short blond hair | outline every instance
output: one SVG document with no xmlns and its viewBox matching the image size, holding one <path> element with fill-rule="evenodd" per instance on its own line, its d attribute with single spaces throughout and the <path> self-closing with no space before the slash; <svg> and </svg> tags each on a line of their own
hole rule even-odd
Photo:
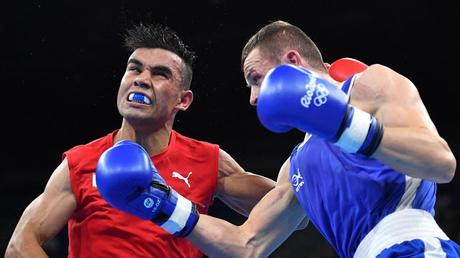
<svg viewBox="0 0 460 258">
<path fill-rule="evenodd" d="M 284 21 L 275 21 L 263 27 L 249 39 L 242 51 L 241 60 L 242 67 L 244 62 L 251 51 L 258 47 L 273 61 L 279 63 L 284 50 L 288 48 L 296 50 L 314 69 L 323 70 L 325 69 L 321 53 L 313 41 L 298 27 Z"/>
</svg>

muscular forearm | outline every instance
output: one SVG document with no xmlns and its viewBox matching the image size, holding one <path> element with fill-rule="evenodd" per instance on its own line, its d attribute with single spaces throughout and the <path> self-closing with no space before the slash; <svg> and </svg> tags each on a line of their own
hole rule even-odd
<svg viewBox="0 0 460 258">
<path fill-rule="evenodd" d="M 9 243 L 5 254 L 5 258 L 12 258 L 21 257 L 25 258 L 28 257 L 35 258 L 35 257 L 39 258 L 43 258 L 48 257 L 39 242 L 32 234 L 21 233 L 13 236 Z"/>
<path fill-rule="evenodd" d="M 237 173 L 232 173 L 231 175 L 223 176 L 219 179 L 219 182 L 216 197 L 234 210 L 247 217 L 256 204 L 271 190 L 275 187 L 275 182 L 269 178 L 265 177 L 241 170 Z"/>
<path fill-rule="evenodd" d="M 200 218 L 195 228 L 187 238 L 190 241 L 208 256 L 212 258 L 219 257 L 225 258 L 230 257 L 254 257 L 254 250 L 252 246 L 248 244 L 250 236 L 244 232 L 241 228 L 225 221 L 205 215 L 200 215 Z"/>
<path fill-rule="evenodd" d="M 189 240 L 210 257 L 264 257 L 268 255 L 284 241 L 297 227 L 305 217 L 304 213 L 293 193 L 290 185 L 277 186 L 277 187 L 266 195 L 256 207 L 252 211 L 247 221 L 242 225 L 238 227 L 227 222 L 204 215 L 200 216 L 200 220 L 190 236 L 189 234 Z"/>
<path fill-rule="evenodd" d="M 46 242 L 55 237 L 65 224 L 68 218 L 74 209 L 75 205 L 75 200 L 71 192 L 60 192 L 50 191 L 50 185 L 48 185 L 44 193 L 35 199 L 25 210 L 20 219 L 10 240 L 5 256 L 8 257 L 48 257 L 42 247 Z M 61 186 L 64 184 L 58 184 Z"/>
<path fill-rule="evenodd" d="M 397 128 L 385 127 L 384 135 L 381 144 L 373 156 L 385 164 L 409 176 L 431 180 L 440 183 L 445 183 L 451 180 L 455 172 L 456 163 L 455 158 L 452 153 L 447 144 L 441 137 L 425 128 Z"/>
<path fill-rule="evenodd" d="M 244 188 L 244 190 L 240 189 L 241 195 L 240 199 L 241 205 L 245 212 L 247 217 L 251 211 L 256 205 L 267 193 L 273 189 L 275 185 L 275 181 L 265 177 L 258 175 L 254 174 L 250 174 L 248 179 L 242 178 L 240 183 Z"/>
</svg>

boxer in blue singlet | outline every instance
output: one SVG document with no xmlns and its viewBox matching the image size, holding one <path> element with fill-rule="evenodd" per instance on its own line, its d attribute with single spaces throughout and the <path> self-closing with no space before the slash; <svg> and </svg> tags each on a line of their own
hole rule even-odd
<svg viewBox="0 0 460 258">
<path fill-rule="evenodd" d="M 376 160 L 362 155 L 343 152 L 339 147 L 316 136 L 307 135 L 306 139 L 294 149 L 290 158 L 290 176 L 296 197 L 304 208 L 307 215 L 320 232 L 331 244 L 341 257 L 375 257 L 380 253 L 379 257 L 410 257 L 424 253 L 444 253 L 451 254 L 452 250 L 448 246 L 453 244 L 437 225 L 433 219 L 436 189 L 436 184 L 432 181 L 407 176 Z M 346 81 L 342 88 L 348 94 L 353 81 L 353 77 Z M 442 245 L 446 245 L 444 251 Z"/>
</svg>

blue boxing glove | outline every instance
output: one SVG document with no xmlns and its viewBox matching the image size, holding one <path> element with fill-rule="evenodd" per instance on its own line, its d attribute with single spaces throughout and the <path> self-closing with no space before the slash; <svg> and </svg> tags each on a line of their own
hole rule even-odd
<svg viewBox="0 0 460 258">
<path fill-rule="evenodd" d="M 348 96 L 336 86 L 318 75 L 308 70 L 291 65 L 281 65 L 269 71 L 262 82 L 257 104 L 257 111 L 259 119 L 266 128 L 274 132 L 286 132 L 294 128 L 319 136 L 338 145 L 343 151 L 351 153 L 359 153 L 369 156 L 373 154 L 379 145 L 383 135 L 383 126 L 377 119 L 368 113 L 348 104 Z"/>
<path fill-rule="evenodd" d="M 184 237 L 190 233 L 198 221 L 199 216 L 194 204 L 180 195 L 167 185 L 154 166 L 148 154 L 143 147 L 131 141 L 121 141 L 105 151 L 101 156 L 98 162 L 96 170 L 96 181 L 98 189 L 102 197 L 112 206 L 120 210 L 138 217 L 145 220 L 150 220 L 159 225 L 171 234 Z"/>
</svg>

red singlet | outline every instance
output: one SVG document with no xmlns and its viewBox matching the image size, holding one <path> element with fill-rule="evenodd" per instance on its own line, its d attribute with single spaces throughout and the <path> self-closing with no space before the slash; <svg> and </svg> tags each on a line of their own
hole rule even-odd
<svg viewBox="0 0 460 258">
<path fill-rule="evenodd" d="M 65 152 L 63 156 L 67 158 L 70 171 L 71 186 L 77 201 L 77 207 L 75 212 L 68 222 L 69 242 L 69 257 L 79 258 L 84 257 L 178 257 L 202 257 L 202 253 L 184 238 L 175 238 L 158 226 L 151 222 L 142 220 L 113 208 L 102 199 L 96 187 L 95 180 L 95 169 L 100 155 L 114 144 L 113 139 L 116 134 L 116 131 L 85 145 L 77 146 Z M 196 204 L 200 213 L 206 214 L 217 186 L 219 146 L 185 137 L 172 130 L 169 146 L 164 152 L 152 157 L 153 162 L 161 175 L 170 186 L 183 196 Z"/>
</svg>

